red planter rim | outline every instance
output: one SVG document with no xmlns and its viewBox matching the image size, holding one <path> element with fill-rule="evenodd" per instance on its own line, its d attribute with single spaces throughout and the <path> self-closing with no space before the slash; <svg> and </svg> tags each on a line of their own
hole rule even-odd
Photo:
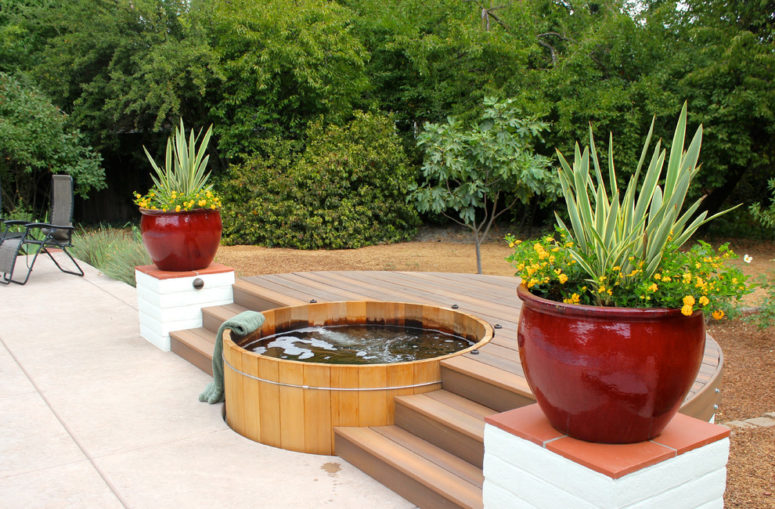
<svg viewBox="0 0 775 509">
<path fill-rule="evenodd" d="M 140 214 L 151 215 L 183 214 L 199 213 L 212 212 L 219 212 L 221 209 L 198 208 L 187 210 L 176 211 L 172 210 L 164 211 L 163 210 L 151 209 L 139 208 Z"/>
<path fill-rule="evenodd" d="M 670 317 L 684 316 L 679 308 L 647 308 L 611 307 L 564 303 L 543 298 L 533 294 L 521 283 L 517 289 L 517 296 L 528 306 L 551 315 L 576 316 L 583 316 L 589 318 L 599 317 L 608 319 L 637 320 L 659 320 Z M 691 317 L 703 312 L 700 310 L 695 310 Z"/>
</svg>

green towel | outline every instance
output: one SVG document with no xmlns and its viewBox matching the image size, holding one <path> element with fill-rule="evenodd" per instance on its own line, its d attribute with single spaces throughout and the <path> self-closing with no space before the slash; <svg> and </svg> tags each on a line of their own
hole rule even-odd
<svg viewBox="0 0 775 509">
<path fill-rule="evenodd" d="M 225 329 L 230 328 L 237 336 L 245 336 L 260 328 L 266 318 L 260 312 L 250 311 L 245 311 L 231 318 L 223 323 L 218 330 L 212 358 L 212 362 L 213 380 L 199 396 L 200 402 L 207 402 L 211 404 L 222 402 L 224 398 L 223 365 L 223 359 L 222 355 L 223 347 L 223 334 Z"/>
</svg>

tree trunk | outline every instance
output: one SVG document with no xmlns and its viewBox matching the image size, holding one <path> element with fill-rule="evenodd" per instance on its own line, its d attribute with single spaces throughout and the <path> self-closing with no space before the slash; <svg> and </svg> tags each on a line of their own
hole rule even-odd
<svg viewBox="0 0 775 509">
<path fill-rule="evenodd" d="M 477 272 L 478 274 L 482 274 L 482 265 L 480 247 L 480 239 L 478 233 L 479 232 L 475 232 L 475 246 L 476 252 L 477 268 Z"/>
</svg>

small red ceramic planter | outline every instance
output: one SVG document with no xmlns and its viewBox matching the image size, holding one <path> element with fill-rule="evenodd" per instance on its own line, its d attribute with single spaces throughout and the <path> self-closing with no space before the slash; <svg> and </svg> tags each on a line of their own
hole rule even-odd
<svg viewBox="0 0 775 509">
<path fill-rule="evenodd" d="M 539 404 L 552 426 L 571 437 L 592 442 L 611 443 L 632 443 L 648 440 L 660 434 L 676 413 L 697 376 L 703 357 L 705 342 L 705 327 L 702 312 L 698 311 L 686 317 L 677 309 L 603 307 L 567 304 L 536 297 L 521 285 L 517 291 L 522 307 L 518 329 L 518 343 L 521 362 L 527 381 Z"/>
<path fill-rule="evenodd" d="M 182 212 L 165 212 L 153 210 L 140 209 L 142 215 L 141 222 L 141 230 L 143 242 L 153 262 L 159 269 L 167 271 L 184 271 L 204 269 L 211 264 L 219 246 L 222 230 L 221 216 L 218 210 L 198 209 Z"/>
</svg>

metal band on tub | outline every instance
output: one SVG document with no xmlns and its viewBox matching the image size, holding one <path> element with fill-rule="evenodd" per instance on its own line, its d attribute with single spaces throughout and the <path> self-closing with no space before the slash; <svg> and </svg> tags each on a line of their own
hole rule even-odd
<svg viewBox="0 0 775 509">
<path fill-rule="evenodd" d="M 253 380 L 278 386 L 303 389 L 337 391 L 364 391 L 393 390 L 406 389 L 427 386 L 441 383 L 441 380 L 409 385 L 385 387 L 353 388 L 319 387 L 304 385 L 299 385 L 280 382 L 265 379 L 248 374 L 234 367 L 224 357 L 223 362 L 227 366 L 234 372 Z"/>
</svg>

